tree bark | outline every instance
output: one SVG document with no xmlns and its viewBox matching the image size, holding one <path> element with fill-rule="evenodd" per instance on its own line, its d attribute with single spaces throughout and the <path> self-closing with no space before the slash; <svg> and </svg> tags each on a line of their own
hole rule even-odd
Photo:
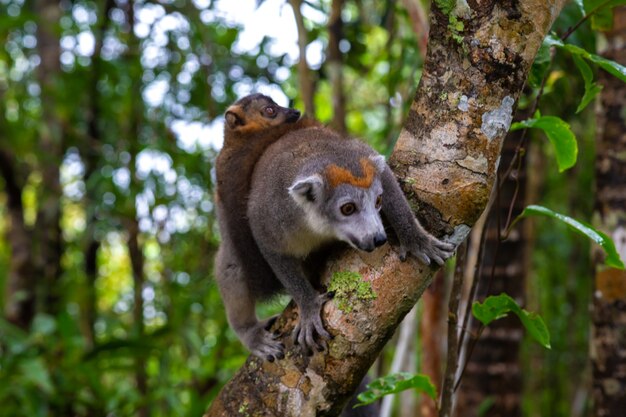
<svg viewBox="0 0 626 417">
<path fill-rule="evenodd" d="M 592 321 L 591 358 L 592 363 L 594 415 L 598 417 L 615 417 L 623 415 L 626 405 L 626 345 L 623 338 L 626 333 L 626 271 L 602 266 L 602 254 L 596 250 L 593 255 L 596 266 L 593 296 Z M 616 245 L 622 259 L 626 261 L 626 186 L 624 182 L 626 175 L 626 124 L 623 117 L 626 100 L 626 87 L 624 83 L 601 71 L 599 78 L 604 87 L 601 96 L 602 109 L 599 124 L 604 130 L 597 138 L 596 171 L 596 204 L 594 221 L 599 228 L 611 236 Z M 606 34 L 608 47 L 603 56 L 626 66 L 626 49 L 623 40 L 626 35 L 626 6 L 614 9 L 614 29 Z"/>
<path fill-rule="evenodd" d="M 438 235 L 451 234 L 450 240 L 459 243 L 464 240 L 487 203 L 494 181 L 503 139 L 510 125 L 515 101 L 520 92 L 538 48 L 565 1 L 524 0 L 503 3 L 492 1 L 477 3 L 470 1 L 473 9 L 452 11 L 464 24 L 465 31 L 454 36 L 449 31 L 449 17 L 434 5 L 431 11 L 431 28 L 427 58 L 417 94 L 390 161 L 412 205 L 419 207 L 417 214 L 426 227 Z M 375 300 L 348 299 L 354 309 L 349 313 L 342 312 L 332 300 L 322 309 L 326 327 L 334 336 L 327 351 L 307 357 L 284 336 L 288 352 L 285 359 L 271 363 L 252 356 L 215 399 L 205 416 L 234 416 L 243 411 L 254 416 L 274 415 L 291 416 L 337 416 L 400 322 L 430 283 L 435 270 L 412 259 L 402 262 L 388 246 L 370 254 L 346 251 L 331 258 L 323 275 L 323 282 L 328 283 L 334 271 L 357 271 L 376 293 Z M 278 329 L 287 336 L 293 330 L 296 313 L 291 307 L 278 319 Z"/>
</svg>

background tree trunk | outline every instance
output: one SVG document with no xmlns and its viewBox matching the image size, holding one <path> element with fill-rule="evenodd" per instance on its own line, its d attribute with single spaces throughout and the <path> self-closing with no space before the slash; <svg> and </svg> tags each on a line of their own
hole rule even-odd
<svg viewBox="0 0 626 417">
<path fill-rule="evenodd" d="M 60 290 L 58 280 L 61 274 L 62 237 L 60 225 L 62 193 L 59 168 L 64 154 L 61 125 L 57 112 L 55 92 L 58 87 L 60 68 L 60 48 L 57 27 L 61 12 L 58 0 L 38 0 L 33 4 L 39 20 L 37 27 L 37 50 L 41 61 L 37 69 L 37 78 L 41 89 L 42 119 L 39 144 L 42 156 L 37 162 L 41 175 L 41 184 L 38 196 L 36 220 L 33 228 L 25 226 L 22 199 L 23 186 L 30 172 L 22 172 L 22 166 L 17 164 L 9 149 L 0 149 L 0 171 L 4 177 L 8 200 L 9 215 L 11 223 L 8 233 L 8 237 L 12 251 L 10 263 L 10 270 L 7 282 L 5 314 L 7 319 L 23 328 L 27 328 L 38 311 L 54 315 L 58 311 L 56 291 Z"/>
<path fill-rule="evenodd" d="M 328 23 L 328 32 L 329 36 L 328 51 L 328 55 L 326 63 L 332 94 L 333 117 L 330 124 L 333 129 L 343 134 L 347 133 L 346 124 L 346 116 L 345 99 L 343 77 L 343 56 L 340 50 L 340 42 L 342 38 L 343 27 L 343 23 L 341 15 L 343 8 L 344 0 L 333 0 L 331 6 L 331 10 Z"/>
<path fill-rule="evenodd" d="M 427 47 L 429 27 L 428 20 L 421 0 L 402 0 L 402 4 L 405 8 L 410 17 L 412 24 L 412 28 L 417 38 L 419 47 L 422 55 L 425 54 Z"/>
<path fill-rule="evenodd" d="M 512 119 L 513 108 L 541 42 L 566 1 L 561 0 L 548 4 L 539 0 L 523 0 L 503 3 L 491 0 L 478 4 L 470 2 L 474 8 L 454 11 L 456 17 L 465 23 L 461 41 L 449 32 L 449 10 L 444 12 L 433 6 L 431 13 L 431 28 L 426 63 L 417 93 L 390 161 L 411 203 L 419 208 L 417 215 L 427 228 L 439 236 L 450 234 L 456 243 L 463 241 L 487 204 L 495 178 L 502 142 Z M 334 336 L 328 351 L 308 357 L 292 345 L 289 337 L 283 338 L 288 350 L 286 359 L 271 363 L 252 356 L 221 392 L 205 416 L 232 416 L 244 409 L 258 415 L 310 416 L 317 415 L 338 415 L 368 369 L 400 322 L 430 283 L 434 270 L 413 260 L 401 263 L 393 251 L 387 248 L 368 254 L 348 250 L 330 260 L 322 281 L 327 284 L 334 272 L 347 270 L 359 272 L 378 297 L 372 300 L 349 299 L 354 309 L 349 313 L 340 312 L 335 302 L 328 302 L 323 310 L 326 327 Z M 290 307 L 277 322 L 278 329 L 287 336 L 293 330 L 296 314 Z"/>
<path fill-rule="evenodd" d="M 493 404 L 487 408 L 485 416 L 503 416 L 512 417 L 521 416 L 521 395 L 523 387 L 519 354 L 523 337 L 523 327 L 516 317 L 511 316 L 495 322 L 486 327 L 473 349 L 464 349 L 470 354 L 458 393 L 457 407 L 455 415 L 460 417 L 478 415 L 479 407 L 488 401 Z M 477 280 L 476 300 L 482 301 L 490 295 L 506 293 L 523 306 L 525 298 L 525 266 L 527 265 L 525 252 L 526 244 L 523 226 L 515 228 L 504 241 L 500 241 L 510 210 L 512 219 L 521 213 L 525 204 L 525 191 L 526 180 L 525 159 L 521 159 L 519 167 L 514 161 L 515 167 L 502 181 L 502 185 L 487 218 L 483 254 Z M 508 134 L 504 143 L 498 175 L 504 178 L 512 162 L 517 147 L 522 139 L 523 131 Z M 472 318 L 469 330 L 472 335 L 476 334 L 480 323 Z M 472 346 L 474 340 L 470 339 L 467 346 Z M 467 300 L 471 303 L 475 300 Z"/>
<path fill-rule="evenodd" d="M 298 32 L 299 62 L 298 60 L 298 79 L 300 86 L 299 90 L 301 94 L 304 105 L 305 113 L 313 117 L 315 116 L 314 91 L 315 84 L 306 59 L 306 49 L 308 45 L 308 37 L 307 30 L 304 23 L 304 19 L 301 12 L 302 0 L 288 0 L 293 10 Z"/>
<path fill-rule="evenodd" d="M 37 27 L 37 47 L 41 61 L 38 67 L 38 77 L 41 89 L 43 127 L 41 131 L 40 142 L 43 157 L 40 162 L 42 182 L 34 231 L 33 252 L 35 267 L 40 290 L 42 311 L 55 315 L 58 309 L 56 292 L 61 289 L 58 282 L 61 272 L 62 238 L 60 225 L 62 193 L 59 168 L 64 154 L 61 126 L 57 112 L 55 91 L 60 80 L 60 47 L 57 27 L 61 14 L 59 0 L 39 0 L 35 2 L 37 14 L 41 18 Z"/>
<path fill-rule="evenodd" d="M 593 385 L 594 415 L 598 417 L 615 417 L 623 415 L 626 408 L 626 345 L 624 337 L 626 333 L 626 271 L 602 266 L 602 254 L 596 249 L 594 256 L 596 267 L 593 296 L 591 350 Z M 626 259 L 626 170 L 626 124 L 624 118 L 626 98 L 626 84 L 601 71 L 598 77 L 604 87 L 601 96 L 602 111 L 600 112 L 602 131 L 597 138 L 596 171 L 596 203 L 595 224 L 611 237 L 615 243 L 622 259 Z M 626 66 L 626 47 L 623 42 L 626 32 L 626 7 L 615 8 L 614 29 L 606 34 L 608 45 L 604 56 Z"/>
<path fill-rule="evenodd" d="M 437 388 L 437 392 L 441 392 L 442 370 L 442 358 L 445 353 L 445 340 L 447 317 L 446 301 L 449 288 L 444 271 L 440 270 L 435 276 L 432 284 L 423 294 L 421 299 L 422 305 L 422 313 L 419 326 L 421 347 L 421 372 L 428 375 Z M 421 395 L 422 399 L 419 408 L 419 415 L 423 417 L 434 417 L 438 416 L 437 404 L 425 395 Z"/>
<path fill-rule="evenodd" d="M 7 277 L 5 296 L 5 316 L 8 321 L 24 329 L 28 327 L 35 314 L 35 276 L 32 261 L 32 231 L 24 224 L 24 212 L 22 200 L 23 181 L 12 153 L 7 149 L 0 148 L 0 172 L 4 180 L 4 187 L 7 197 L 8 216 L 10 223 L 7 233 L 7 237 L 11 250 L 11 257 L 9 261 L 9 269 Z"/>
<path fill-rule="evenodd" d="M 127 244 L 131 266 L 133 282 L 133 336 L 137 341 L 141 342 L 145 336 L 144 313 L 144 302 L 143 293 L 145 280 L 143 247 L 140 242 L 140 233 L 136 207 L 138 193 L 141 188 L 137 175 L 137 157 L 141 149 L 141 143 L 143 116 L 143 103 L 140 99 L 141 95 L 141 77 L 143 70 L 141 63 L 140 42 L 135 33 L 136 18 L 135 13 L 135 0 L 129 0 L 126 16 L 129 34 L 129 49 L 127 58 L 133 71 L 130 75 L 132 93 L 130 107 L 131 114 L 127 128 L 127 135 L 126 139 L 130 156 L 128 165 L 130 180 L 130 203 L 121 220 L 127 235 Z M 146 357 L 141 352 L 137 352 L 134 359 L 136 387 L 142 398 L 147 398 L 149 390 L 148 386 L 147 363 Z M 139 417 L 148 417 L 151 413 L 151 402 L 145 401 L 136 412 Z"/>
<path fill-rule="evenodd" d="M 95 333 L 94 326 L 97 316 L 96 278 L 98 274 L 97 267 L 97 256 L 101 243 L 96 230 L 99 196 L 99 184 L 96 176 L 101 166 L 101 159 L 102 133 L 99 125 L 101 116 L 100 102 L 101 98 L 98 89 L 98 83 L 101 77 L 102 60 L 101 55 L 105 33 L 109 24 L 109 14 L 114 5 L 114 0 L 107 0 L 102 12 L 98 14 L 101 20 L 98 26 L 98 30 L 95 34 L 96 39 L 93 58 L 93 70 L 90 85 L 90 107 L 87 118 L 87 136 L 82 143 L 81 152 L 85 166 L 84 182 L 85 186 L 86 235 L 86 239 L 84 255 L 84 266 L 86 282 L 85 289 L 85 300 L 82 311 L 82 327 L 88 347 L 93 348 L 95 344 Z"/>
</svg>

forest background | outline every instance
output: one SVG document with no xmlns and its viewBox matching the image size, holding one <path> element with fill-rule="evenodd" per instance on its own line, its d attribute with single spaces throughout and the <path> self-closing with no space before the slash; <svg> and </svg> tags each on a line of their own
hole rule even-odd
<svg viewBox="0 0 626 417">
<path fill-rule="evenodd" d="M 281 104 L 291 104 L 340 131 L 362 138 L 387 155 L 398 135 L 419 80 L 425 52 L 428 5 L 418 0 L 261 1 L 259 11 L 279 8 L 283 20 L 291 17 L 294 39 L 263 37 L 257 42 L 214 1 L 50 0 L 0 0 L 0 268 L 0 307 L 0 416 L 200 415 L 248 355 L 229 328 L 212 274 L 212 261 L 219 241 L 213 208 L 213 163 L 221 142 L 222 115 L 229 104 L 253 90 L 271 94 Z M 551 334 L 549 351 L 528 338 L 514 317 L 496 327 L 464 332 L 466 347 L 459 360 L 466 372 L 458 393 L 458 415 L 471 406 L 477 415 L 493 415 L 562 416 L 592 416 L 596 359 L 591 353 L 594 265 L 603 258 L 586 239 L 551 219 L 524 220 L 504 239 L 504 222 L 530 204 L 539 204 L 582 221 L 599 223 L 597 148 L 604 132 L 615 132 L 617 146 L 624 146 L 623 86 L 601 70 L 580 64 L 572 55 L 545 47 L 538 57 L 517 110 L 516 121 L 530 118 L 536 111 L 563 119 L 576 137 L 578 161 L 562 173 L 553 146 L 539 129 L 508 136 L 502 161 L 511 192 L 502 191 L 492 215 L 474 229 L 463 260 L 467 278 L 460 315 L 472 301 L 505 291 L 527 309 L 540 314 Z M 426 373 L 440 386 L 445 363 L 447 297 L 455 268 L 451 260 L 397 336 L 390 343 L 370 372 L 376 378 L 400 370 Z M 611 7 L 585 19 L 594 7 L 571 1 L 553 27 L 557 35 L 593 54 L 611 52 L 613 32 L 624 29 L 622 8 L 614 9 L 623 20 L 611 32 Z M 433 401 L 411 393 L 395 403 L 395 416 L 435 415 Z M 614 304 L 624 310 L 625 277 L 617 272 Z M 286 299 L 262 307 L 263 316 L 282 311 Z M 247 12 L 247 25 L 272 25 Z M 611 191 L 626 201 L 620 182 Z M 255 1 L 238 6 L 254 12 Z M 625 241 L 614 241 L 624 257 Z M 579 107 L 584 95 L 589 97 L 586 108 Z M 606 103 L 619 110 L 606 112 Z"/>
</svg>

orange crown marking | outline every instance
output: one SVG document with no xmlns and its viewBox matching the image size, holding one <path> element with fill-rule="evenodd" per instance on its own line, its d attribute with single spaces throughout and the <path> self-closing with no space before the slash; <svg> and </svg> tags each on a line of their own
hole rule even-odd
<svg viewBox="0 0 626 417">
<path fill-rule="evenodd" d="M 363 176 L 357 178 L 353 173 L 346 169 L 333 164 L 330 165 L 326 168 L 325 173 L 328 181 L 333 188 L 341 184 L 348 184 L 362 188 L 369 188 L 373 181 L 376 171 L 375 167 L 372 161 L 365 157 L 360 159 L 360 165 Z"/>
</svg>

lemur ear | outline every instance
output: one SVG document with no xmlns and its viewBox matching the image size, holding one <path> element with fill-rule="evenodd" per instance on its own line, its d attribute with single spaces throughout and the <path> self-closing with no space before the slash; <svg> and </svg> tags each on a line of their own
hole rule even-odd
<svg viewBox="0 0 626 417">
<path fill-rule="evenodd" d="M 245 123 L 244 119 L 238 114 L 237 113 L 235 109 L 229 108 L 226 112 L 225 116 L 225 120 L 227 124 L 230 129 L 235 129 L 239 126 L 243 126 Z"/>
<path fill-rule="evenodd" d="M 324 184 L 321 175 L 313 175 L 311 176 L 296 180 L 288 189 L 291 196 L 298 204 L 303 205 L 312 203 L 321 198 Z"/>
<path fill-rule="evenodd" d="M 387 166 L 385 158 L 383 155 L 373 155 L 369 157 L 372 162 L 373 162 L 376 169 L 377 173 L 381 173 L 385 170 Z"/>
</svg>

